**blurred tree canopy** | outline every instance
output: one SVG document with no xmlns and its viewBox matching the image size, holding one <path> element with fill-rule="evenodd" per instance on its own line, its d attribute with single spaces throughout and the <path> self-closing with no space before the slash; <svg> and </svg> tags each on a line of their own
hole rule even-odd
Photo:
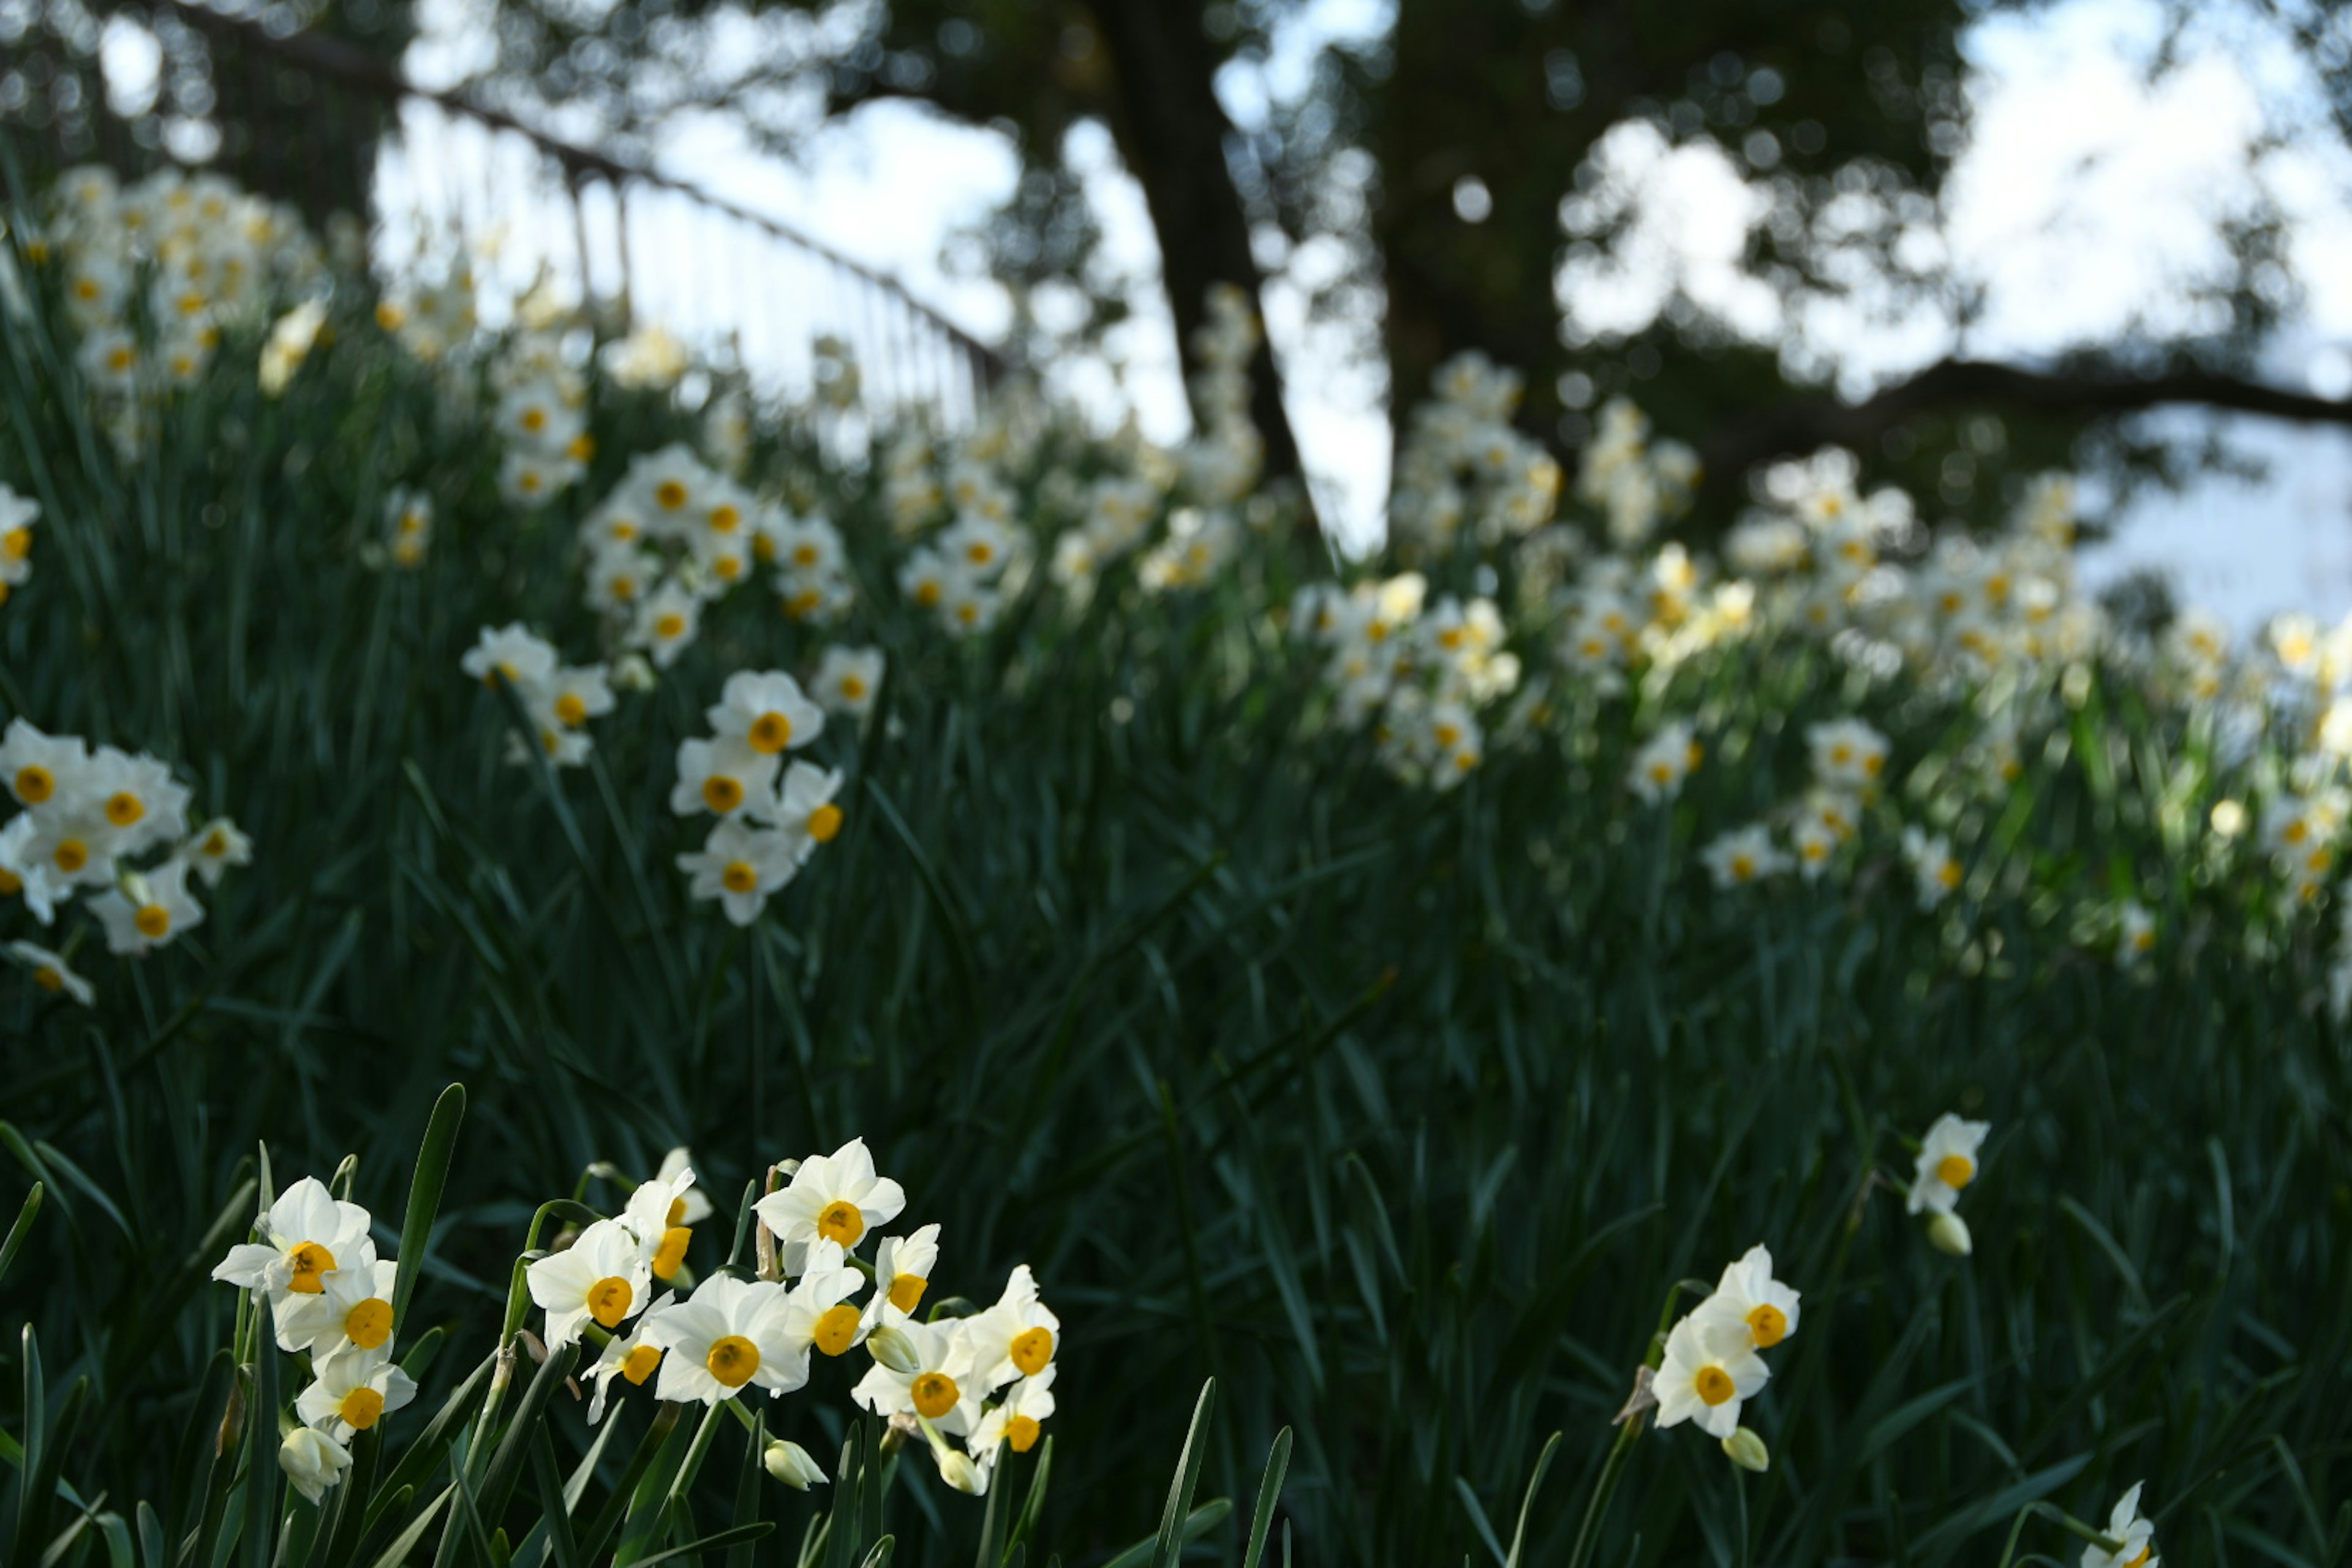
<svg viewBox="0 0 2352 1568">
<path fill-rule="evenodd" d="M 2248 410 L 2292 419 L 2352 422 L 2346 405 L 2256 384 L 2253 356 L 2294 296 L 2277 214 L 2256 194 L 2229 219 L 2227 276 L 2204 279 L 2189 330 L 2144 329 L 2047 365 L 1937 363 L 1853 405 L 1830 392 L 1834 363 L 1801 329 L 1813 303 L 1863 300 L 1887 316 L 1923 307 L 1963 324 L 1982 306 L 1934 244 L 1949 174 L 1970 133 L 1960 37 L 1971 22 L 2042 0 L 1690 0 L 1667 7 L 1612 0 L 1391 0 L 1384 27 L 1325 37 L 1332 0 L 495 0 L 496 54 L 471 89 L 628 153 L 682 115 L 723 111 L 787 155 L 821 126 L 887 100 L 1008 135 L 1024 168 L 1015 195 L 976 239 L 980 259 L 1025 301 L 1055 300 L 1053 329 L 1024 309 L 1023 347 L 1035 353 L 1104 331 L 1123 315 L 1122 281 L 1107 269 L 1081 149 L 1108 140 L 1147 198 L 1169 310 L 1188 344 L 1211 283 L 1233 281 L 1260 296 L 1275 273 L 1301 289 L 1323 331 L 1356 334 L 1356 357 L 1385 364 L 1392 415 L 1401 420 L 1447 354 L 1476 348 L 1528 374 L 1523 424 L 1571 458 L 1600 400 L 1629 392 L 1668 430 L 1696 442 L 1718 499 L 1756 462 L 1837 441 L 1958 516 L 1990 516 L 2012 473 L 2085 462 L 2127 480 L 2210 464 L 2221 448 L 2136 442 L 2114 416 L 2175 403 Z M 1743 266 L 1778 302 L 1779 332 L 1741 330 L 1676 287 L 1646 326 L 1605 331 L 1580 319 L 1578 293 L 1605 269 L 1640 207 L 1615 155 L 1631 132 L 1664 149 L 1713 145 L 1761 205 Z M 2336 104 L 2352 101 L 2352 33 L 2335 0 L 2248 0 L 2267 24 L 2291 33 Z M 299 18 L 379 50 L 411 35 L 410 0 L 338 0 Z M 1275 357 L 1261 351 L 1255 413 L 1278 470 L 1297 462 Z M 0 11 L 58 7 L 85 0 L 0 0 Z M 2178 28 L 2200 13 L 2199 0 L 2168 0 Z M 275 110 L 222 98 L 222 119 Z"/>
</svg>

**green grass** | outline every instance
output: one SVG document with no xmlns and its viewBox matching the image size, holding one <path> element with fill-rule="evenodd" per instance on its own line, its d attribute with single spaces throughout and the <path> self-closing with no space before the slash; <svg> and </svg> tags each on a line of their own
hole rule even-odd
<svg viewBox="0 0 2352 1568">
<path fill-rule="evenodd" d="M 1561 695 L 1559 722 L 1442 796 L 1403 788 L 1329 722 L 1315 665 L 1267 614 L 1323 564 L 1263 542 L 1212 591 L 1152 598 L 1118 571 L 1082 613 L 1040 586 L 969 646 L 904 609 L 888 585 L 894 549 L 862 468 L 826 460 L 788 420 L 758 448 L 756 477 L 809 488 L 849 533 L 862 601 L 843 637 L 889 654 L 883 714 L 822 744 L 849 771 L 847 822 L 747 933 L 689 904 L 670 859 L 699 834 L 666 809 L 675 745 L 733 668 L 812 667 L 821 645 L 740 594 L 657 688 L 596 723 L 593 767 L 560 775 L 500 764 L 508 714 L 456 667 L 477 627 L 521 618 L 588 658 L 571 525 L 628 458 L 693 422 L 646 395 L 599 388 L 596 468 L 538 516 L 496 500 L 495 447 L 351 307 L 281 400 L 239 341 L 124 460 L 93 426 L 53 318 L 0 335 L 0 479 L 40 500 L 36 577 L 0 608 L 0 713 L 169 758 L 257 858 L 191 936 L 143 962 L 80 958 L 102 993 L 82 1011 L 0 975 L 1 1209 L 37 1179 L 41 1207 L 0 1280 L 0 1542 L 65 1563 L 270 1561 L 261 1513 L 293 1507 L 288 1562 L 378 1561 L 415 1518 L 420 1561 L 633 1559 L 703 1541 L 702 1562 L 790 1561 L 816 1519 L 838 1563 L 1171 1561 L 1197 1495 L 1202 1561 L 1240 1562 L 1286 1427 L 1286 1476 L 1261 1535 L 1295 1562 L 1566 1563 L 1664 1300 L 1760 1239 L 1806 1294 L 1749 1423 L 1770 1443 L 1760 1477 L 1687 1427 L 1633 1440 L 1591 1561 L 1634 1564 L 1994 1560 L 2024 1509 L 2100 1520 L 2147 1481 L 2166 1562 L 2312 1565 L 2342 1562 L 2352 1530 L 2347 1052 L 2322 1005 L 2326 933 L 2280 911 L 2269 870 L 2181 828 L 2283 765 L 2269 749 L 2226 768 L 2200 721 L 2110 672 L 2038 742 L 2012 794 L 1973 795 L 1950 765 L 1974 728 L 1948 696 L 1864 679 L 1796 640 L 1732 645 L 1633 700 Z M 601 1446 L 528 1357 L 488 1416 L 488 1379 L 509 1279 L 535 1209 L 575 1195 L 609 1213 L 604 1160 L 637 1175 L 689 1142 L 723 1212 L 765 1163 L 862 1135 L 943 1227 L 947 1287 L 983 1298 L 1008 1267 L 1034 1267 L 1066 1329 L 1048 1488 L 1024 1530 L 1024 1460 L 992 1506 L 892 1462 L 852 1419 L 846 1375 L 766 1413 L 837 1477 L 803 1500 L 765 1480 L 740 1427 L 625 1403 Z M 380 1519 L 290 1506 L 268 1458 L 297 1373 L 250 1347 L 236 1292 L 205 1277 L 241 1236 L 257 1148 L 278 1185 L 356 1156 L 352 1192 L 426 1263 L 402 1329 L 425 1393 L 371 1449 Z M 1801 786 L 1804 723 L 1858 711 L 1886 731 L 1895 773 L 1971 823 L 1963 893 L 1916 910 L 1895 824 L 1922 809 L 1900 783 L 1874 812 L 1859 865 L 1818 885 L 1715 892 L 1691 854 Z M 1993 1122 L 1965 1262 L 1927 1247 L 1899 1195 L 1903 1140 L 1955 1109 Z M 1661 712 L 1697 719 L 1709 762 L 1671 808 L 1638 806 L 1625 760 Z M 2144 973 L 2124 973 L 2074 930 L 2084 908 L 2135 882 L 2165 921 Z M 416 482 L 441 499 L 427 569 L 369 570 L 383 496 Z M 434 1104 L 466 1087 L 445 1187 L 425 1226 L 408 1203 Z M 2012 1562 L 2080 1550 L 2026 1513 Z M 548 1498 L 584 1476 L 564 1542 L 541 1531 Z"/>
</svg>

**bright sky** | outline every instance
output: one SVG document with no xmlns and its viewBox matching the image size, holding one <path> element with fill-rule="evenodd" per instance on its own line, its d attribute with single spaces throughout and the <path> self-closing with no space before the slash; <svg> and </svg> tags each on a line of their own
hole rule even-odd
<svg viewBox="0 0 2352 1568">
<path fill-rule="evenodd" d="M 2170 330 L 2195 324 L 2193 289 L 2225 259 L 2219 227 L 2266 197 L 2288 218 L 2292 263 L 2305 294 L 2265 370 L 2274 380 L 2335 395 L 2352 392 L 2352 158 L 2331 132 L 2304 64 L 2232 0 L 2216 4 L 2177 46 L 2177 64 L 2152 84 L 2147 68 L 2165 26 L 2158 0 L 2064 0 L 1981 24 L 1967 38 L 1974 135 L 1948 188 L 1945 212 L 1912 225 L 1905 248 L 1979 287 L 1982 307 L 1963 330 L 1944 310 L 1856 291 L 1786 314 L 1781 300 L 1739 265 L 1750 227 L 1769 214 L 1731 153 L 1702 142 L 1674 148 L 1648 126 L 1621 127 L 1600 153 L 1608 184 L 1633 220 L 1610 258 L 1563 270 L 1573 318 L 1592 331 L 1637 330 L 1678 289 L 1747 332 L 1791 338 L 1800 355 L 1853 395 L 1954 352 L 2032 361 L 2144 323 Z M 805 228 L 881 269 L 984 339 L 1005 329 L 1012 309 L 1002 289 L 945 269 L 942 250 L 1009 195 L 1018 170 L 1010 144 L 992 132 L 947 125 L 906 104 L 881 103 L 821 135 L 797 166 L 753 155 L 720 119 L 680 126 L 657 150 L 665 170 Z M 2102 576 L 2151 562 L 2173 570 L 2186 596 L 2245 625 L 2286 606 L 2336 617 L 2352 610 L 2352 437 L 2240 419 L 2229 424 L 2274 470 L 2260 486 L 2215 479 L 2179 497 L 2143 501 L 2090 567 Z M 1389 458 L 1382 371 L 1350 351 L 1347 331 L 1309 332 L 1293 279 L 1330 258 L 1295 254 L 1266 301 L 1270 330 L 1288 368 L 1293 418 L 1327 510 L 1357 543 L 1377 539 Z M 1059 384 L 1094 408 L 1130 407 L 1156 438 L 1177 439 L 1186 424 L 1171 326 L 1155 288 L 1143 286 L 1107 361 L 1062 366 Z M 1385 27 L 1388 0 L 1317 0 L 1262 73 L 1234 72 L 1220 85 L 1231 113 L 1246 128 L 1297 86 L 1320 43 Z M 1149 281 L 1157 256 L 1140 193 L 1100 134 L 1076 142 L 1117 270 Z M 464 60 L 467 0 L 427 0 L 428 39 L 410 66 L 428 80 Z M 2249 178 L 2249 151 L 2273 139 Z"/>
</svg>

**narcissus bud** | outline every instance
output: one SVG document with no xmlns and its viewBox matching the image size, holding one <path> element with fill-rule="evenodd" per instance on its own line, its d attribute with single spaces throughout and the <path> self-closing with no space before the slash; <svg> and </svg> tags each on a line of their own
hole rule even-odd
<svg viewBox="0 0 2352 1568">
<path fill-rule="evenodd" d="M 771 1443 L 764 1451 L 763 1463 L 769 1473 L 781 1482 L 798 1490 L 805 1491 L 814 1484 L 829 1484 L 828 1479 L 811 1455 L 798 1444 L 788 1440 L 778 1440 Z"/>
<path fill-rule="evenodd" d="M 921 1370 L 921 1361 L 913 1342 L 901 1331 L 884 1323 L 871 1331 L 866 1342 L 866 1347 L 876 1361 L 890 1370 L 902 1375 L 912 1374 Z"/>
<path fill-rule="evenodd" d="M 1734 1465 L 1751 1472 L 1763 1473 L 1769 1469 L 1770 1460 L 1767 1445 L 1756 1432 L 1743 1426 L 1736 1428 L 1731 1436 L 1722 1440 L 1722 1449 Z"/>
<path fill-rule="evenodd" d="M 1940 1251 L 1951 1256 L 1964 1258 L 1969 1256 L 1972 1250 L 1972 1239 L 1968 1226 L 1956 1214 L 1948 1213 L 1936 1215 L 1928 1224 L 1927 1234 L 1930 1243 Z"/>
<path fill-rule="evenodd" d="M 954 1449 L 940 1447 L 934 1449 L 941 1479 L 957 1490 L 976 1496 L 985 1492 L 986 1479 L 980 1468 L 969 1457 Z"/>
</svg>

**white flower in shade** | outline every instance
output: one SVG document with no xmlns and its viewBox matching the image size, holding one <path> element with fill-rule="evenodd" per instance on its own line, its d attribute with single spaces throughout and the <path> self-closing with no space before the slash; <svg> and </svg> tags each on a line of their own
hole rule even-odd
<svg viewBox="0 0 2352 1568">
<path fill-rule="evenodd" d="M 754 809 L 771 819 L 793 844 L 796 864 L 805 864 L 820 845 L 831 842 L 839 833 L 845 815 L 833 802 L 844 780 L 840 770 L 823 770 L 796 759 L 785 772 L 780 790 L 772 802 Z"/>
<path fill-rule="evenodd" d="M 810 743 L 823 732 L 824 711 L 803 693 L 797 682 L 788 673 L 740 671 L 727 679 L 719 702 L 707 710 L 706 718 L 722 742 L 734 742 L 756 755 L 771 758 Z"/>
<path fill-rule="evenodd" d="M 2095 1544 L 2085 1546 L 2081 1560 L 2081 1568 L 2159 1568 L 2160 1560 L 2154 1554 L 2152 1521 L 2140 1518 L 2137 1510 L 2144 1483 L 2135 1483 L 2114 1508 L 2104 1533 L 2119 1543 L 2119 1550 L 2111 1552 Z"/>
<path fill-rule="evenodd" d="M 275 1319 L 278 1345 L 288 1352 L 309 1351 L 320 1357 L 342 1353 L 346 1349 L 378 1350 L 388 1342 L 393 1331 L 393 1302 L 397 1278 L 397 1263 L 380 1259 L 365 1265 L 336 1269 L 320 1276 L 321 1290 L 314 1294 L 288 1294 L 278 1299 Z"/>
<path fill-rule="evenodd" d="M 1800 1293 L 1774 1278 L 1772 1258 L 1767 1247 L 1758 1244 L 1724 1270 L 1716 1291 L 1692 1313 L 1703 1322 L 1731 1321 L 1746 1327 L 1758 1349 L 1769 1349 L 1795 1332 L 1801 1317 Z"/>
<path fill-rule="evenodd" d="M 349 1452 L 332 1437 L 312 1426 L 303 1425 L 288 1433 L 278 1454 L 279 1467 L 290 1483 L 311 1504 L 320 1503 L 327 1490 L 339 1484 L 353 1461 Z"/>
<path fill-rule="evenodd" d="M 886 1224 L 904 1210 L 905 1195 L 898 1182 L 878 1176 L 863 1137 L 854 1139 L 830 1155 L 815 1155 L 803 1161 L 785 1188 L 761 1197 L 755 1205 L 757 1215 L 786 1249 L 801 1248 L 822 1238 L 853 1251 L 871 1226 Z M 797 1253 L 787 1253 L 788 1272 Z"/>
<path fill-rule="evenodd" d="M 1965 873 L 1958 860 L 1953 856 L 1948 837 L 1932 836 L 1915 826 L 1905 828 L 1904 855 L 1915 876 L 1919 909 L 1931 911 L 1961 885 Z"/>
<path fill-rule="evenodd" d="M 691 1238 L 692 1215 L 698 1201 L 702 1215 L 711 1213 L 709 1203 L 694 1188 L 695 1173 L 681 1163 L 674 1171 L 666 1160 L 665 1170 L 670 1173 L 642 1183 L 631 1194 L 621 1221 L 636 1238 L 655 1279 L 668 1280 L 677 1273 Z"/>
<path fill-rule="evenodd" d="M 879 1297 L 902 1312 L 912 1314 L 919 1304 L 938 1261 L 940 1225 L 922 1226 L 906 1237 L 886 1237 L 878 1245 L 874 1276 Z"/>
<path fill-rule="evenodd" d="M 1721 1440 L 1736 1431 L 1742 1404 L 1761 1390 L 1769 1373 L 1757 1352 L 1748 1326 L 1739 1322 L 1703 1322 L 1694 1315 L 1679 1321 L 1668 1336 L 1663 1363 L 1652 1384 L 1658 1404 L 1656 1425 L 1662 1428 L 1695 1419 L 1702 1430 Z"/>
<path fill-rule="evenodd" d="M 1915 1163 L 1916 1177 L 1907 1199 L 1907 1212 L 1916 1214 L 1925 1211 L 1940 1215 L 1952 1213 L 1961 1191 L 1973 1181 L 1979 1170 L 1979 1151 L 1990 1128 L 1988 1122 L 1964 1121 L 1949 1112 L 1941 1115 L 1927 1131 Z"/>
<path fill-rule="evenodd" d="M 175 940 L 178 936 L 202 923 L 205 913 L 186 888 L 188 868 L 185 862 L 169 859 L 145 875 L 127 877 L 122 886 L 92 899 L 89 907 L 104 927 L 110 952 L 138 955 Z"/>
<path fill-rule="evenodd" d="M 1676 797 L 1685 778 L 1697 767 L 1703 754 L 1689 724 L 1678 721 L 1665 725 L 1634 754 L 1631 768 L 1629 785 L 1643 802 L 1653 804 Z"/>
<path fill-rule="evenodd" d="M 1795 868 L 1806 881 L 1816 880 L 1829 866 L 1841 842 L 1833 830 L 1818 821 L 1809 817 L 1797 823 L 1790 834 Z"/>
<path fill-rule="evenodd" d="M 680 742 L 677 755 L 677 779 L 668 801 L 672 811 L 683 816 L 707 811 L 722 817 L 732 817 L 747 805 L 768 796 L 781 764 L 775 754 L 762 754 L 740 737 L 722 737 L 716 740 L 690 739 Z"/>
<path fill-rule="evenodd" d="M 395 1412 L 414 1401 L 416 1387 L 409 1375 L 390 1359 L 388 1350 L 353 1350 L 326 1358 L 316 1366 L 316 1380 L 296 1398 L 296 1413 L 305 1424 L 338 1438 L 371 1428 L 386 1415 Z"/>
<path fill-rule="evenodd" d="M 699 602 L 674 579 L 664 582 L 642 599 L 633 626 L 632 644 L 649 652 L 658 668 L 667 669 L 693 640 L 698 626 Z"/>
<path fill-rule="evenodd" d="M 36 814 L 26 811 L 0 826 L 0 897 L 21 897 L 37 921 L 45 926 L 52 922 L 56 904 L 71 898 L 71 885 L 53 869 L 45 857 L 45 847 L 37 842 L 39 825 Z"/>
<path fill-rule="evenodd" d="M 58 796 L 55 805 L 44 811 L 26 816 L 34 826 L 20 853 L 26 860 L 41 868 L 48 881 L 62 890 L 76 887 L 111 887 L 117 880 L 117 867 L 110 852 L 115 832 L 99 810 L 96 799 L 78 789 L 73 795 Z"/>
<path fill-rule="evenodd" d="M 181 837 L 186 829 L 185 808 L 191 791 L 172 780 L 168 766 L 152 756 L 128 754 L 113 747 L 100 747 L 80 779 L 82 792 L 97 804 L 111 833 L 108 851 L 118 856 L 136 855 L 157 844 Z"/>
<path fill-rule="evenodd" d="M 564 730 L 577 730 L 591 718 L 611 713 L 616 703 L 606 666 L 601 663 L 580 667 L 567 667 L 557 669 L 539 689 L 533 705 L 535 717 L 544 724 L 549 721 Z"/>
<path fill-rule="evenodd" d="M 665 1350 L 656 1393 L 663 1401 L 715 1405 L 750 1385 L 784 1394 L 801 1386 L 807 1375 L 806 1347 L 796 1347 L 786 1331 L 790 1309 L 784 1286 L 770 1281 L 744 1281 L 721 1273 L 702 1280 L 690 1298 L 664 1309 L 645 1329 L 645 1341 Z"/>
<path fill-rule="evenodd" d="M 1055 1412 L 1055 1403 L 1052 1390 L 1059 1367 L 1048 1364 L 1041 1373 L 1015 1383 L 1000 1404 L 988 1409 L 968 1439 L 966 1447 L 982 1464 L 993 1465 L 1008 1445 L 1014 1453 L 1028 1453 L 1040 1439 L 1042 1423 Z"/>
<path fill-rule="evenodd" d="M 921 1322 L 886 1306 L 881 1330 L 897 1337 L 907 1370 L 899 1370 L 877 1360 L 852 1391 L 852 1400 L 878 1415 L 919 1415 L 950 1435 L 961 1436 L 975 1429 L 982 1416 L 982 1379 L 972 1345 L 962 1331 L 968 1319 L 932 1323 Z"/>
<path fill-rule="evenodd" d="M 1885 737 L 1864 721 L 1850 719 L 1808 726 L 1806 733 L 1811 761 L 1817 782 L 1830 789 L 1864 793 L 1874 786 L 1884 770 L 1889 747 Z"/>
<path fill-rule="evenodd" d="M 925 609 L 939 609 L 944 606 L 951 591 L 959 584 L 961 576 L 940 552 L 925 545 L 910 552 L 898 572 L 898 584 L 902 595 L 915 605 Z"/>
<path fill-rule="evenodd" d="M 699 852 L 677 856 L 677 867 L 689 877 L 689 893 L 697 900 L 718 899 L 729 921 L 745 927 L 757 919 L 768 898 L 793 879 L 801 863 L 792 838 L 779 830 L 755 827 L 737 817 L 718 823 Z"/>
<path fill-rule="evenodd" d="M 248 866 L 253 858 L 253 842 L 229 817 L 215 818 L 195 830 L 173 853 L 192 867 L 206 888 L 215 888 L 228 868 Z"/>
<path fill-rule="evenodd" d="M 1748 885 L 1785 871 L 1790 866 L 1790 858 L 1773 844 L 1768 827 L 1757 823 L 1721 835 L 1703 849 L 1700 857 L 1718 889 Z"/>
<path fill-rule="evenodd" d="M 870 712 L 886 672 L 886 658 L 879 648 L 835 647 L 826 647 L 811 689 L 817 701 L 833 711 L 861 719 Z"/>
<path fill-rule="evenodd" d="M 281 1194 L 256 1225 L 264 1240 L 235 1246 L 212 1273 L 213 1279 L 265 1291 L 274 1299 L 289 1293 L 316 1295 L 324 1293 L 323 1276 L 341 1269 L 367 1268 L 375 1262 L 369 1212 L 356 1204 L 334 1199 L 324 1184 L 306 1176 Z"/>
<path fill-rule="evenodd" d="M 530 1298 L 547 1312 L 546 1341 L 551 1350 L 576 1342 L 590 1320 L 610 1331 L 643 1309 L 649 1299 L 651 1279 L 648 1258 L 636 1235 L 620 1222 L 608 1219 L 594 1222 L 581 1231 L 570 1247 L 530 1264 L 526 1271 Z"/>
<path fill-rule="evenodd" d="M 77 736 L 49 736 L 20 718 L 13 720 L 0 737 L 0 775 L 18 802 L 28 807 L 40 807 L 58 798 L 61 792 L 69 795 L 79 794 L 79 782 L 89 763 L 86 743 Z"/>
<path fill-rule="evenodd" d="M 1014 1268 L 997 1303 L 963 1321 L 963 1329 L 986 1389 L 992 1391 L 1016 1379 L 1038 1374 L 1051 1363 L 1058 1344 L 1059 1319 L 1042 1303 L 1032 1271 L 1024 1263 Z"/>
<path fill-rule="evenodd" d="M 61 955 L 25 941 L 16 941 L 9 942 L 5 950 L 8 958 L 27 970 L 35 984 L 48 992 L 62 995 L 85 1007 L 92 1005 L 95 992 L 89 983 L 76 973 Z"/>
<path fill-rule="evenodd" d="M 586 1419 L 592 1426 L 599 1422 L 606 1407 L 612 1380 L 617 1376 L 634 1386 L 644 1386 L 658 1367 L 665 1354 L 661 1346 L 651 1340 L 647 1330 L 674 1301 L 674 1294 L 667 1291 L 656 1298 L 631 1333 L 612 1335 L 596 1363 L 583 1374 L 592 1383 L 593 1391 Z"/>
<path fill-rule="evenodd" d="M 555 648 L 518 622 L 500 628 L 481 628 L 476 645 L 459 660 L 462 672 L 489 686 L 499 677 L 520 690 L 542 686 L 553 676 L 559 663 Z"/>
<path fill-rule="evenodd" d="M 2125 967 L 2131 967 L 2155 950 L 2158 933 L 2156 921 L 2152 912 L 2136 900 L 2126 900 L 2117 909 L 2117 962 Z"/>
</svg>

